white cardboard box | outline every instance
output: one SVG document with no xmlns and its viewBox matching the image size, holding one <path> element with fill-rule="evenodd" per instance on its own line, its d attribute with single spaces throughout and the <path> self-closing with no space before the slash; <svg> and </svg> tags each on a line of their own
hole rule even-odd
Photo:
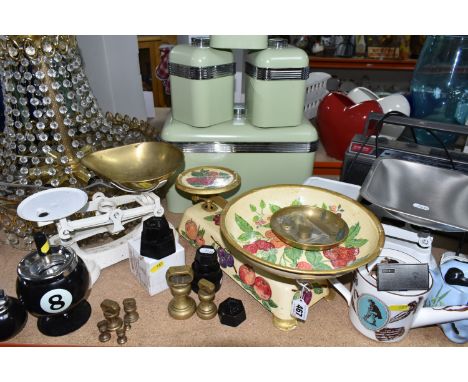
<svg viewBox="0 0 468 382">
<path fill-rule="evenodd" d="M 169 267 L 185 265 L 185 253 L 184 248 L 178 243 L 178 236 L 175 231 L 176 245 L 176 252 L 160 260 L 144 257 L 140 255 L 140 245 L 141 240 L 139 237 L 129 241 L 128 243 L 129 249 L 129 262 L 131 271 L 136 277 L 142 286 L 146 288 L 148 292 L 151 296 L 163 291 L 168 288 L 165 275 Z"/>
</svg>

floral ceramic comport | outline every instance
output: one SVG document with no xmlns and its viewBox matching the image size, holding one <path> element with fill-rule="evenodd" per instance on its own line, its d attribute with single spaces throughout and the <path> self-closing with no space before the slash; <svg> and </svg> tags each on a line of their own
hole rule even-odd
<svg viewBox="0 0 468 382">
<path fill-rule="evenodd" d="M 209 210 L 200 203 L 188 208 L 185 212 L 178 231 L 193 245 L 210 244 L 217 248 L 220 264 L 226 273 L 247 291 L 273 314 L 273 324 L 283 330 L 290 330 L 297 326 L 297 320 L 291 316 L 291 304 L 301 291 L 296 281 L 307 281 L 309 288 L 303 296 L 304 301 L 310 306 L 329 294 L 327 278 L 347 273 L 372 260 L 379 254 L 384 240 L 383 231 L 376 217 L 356 202 L 340 194 L 314 187 L 295 185 L 278 185 L 251 190 L 237 197 L 225 206 L 225 201 L 219 204 L 210 203 L 218 208 Z M 283 242 L 275 235 L 270 226 L 271 215 L 280 209 L 296 205 L 308 205 L 317 206 L 340 215 L 346 222 L 349 228 L 349 232 L 345 240 L 337 247 L 322 251 L 311 251 L 298 249 Z M 193 178 L 192 169 L 180 174 L 179 179 Z M 215 170 L 210 167 L 195 169 L 200 174 L 203 168 L 205 174 Z M 188 190 L 192 194 L 196 194 L 197 190 Z M 187 192 L 186 183 L 183 190 Z"/>
<path fill-rule="evenodd" d="M 220 225 L 222 208 L 227 202 L 217 195 L 236 188 L 240 181 L 238 174 L 224 167 L 202 166 L 187 170 L 179 175 L 176 182 L 176 187 L 181 191 L 189 194 L 194 202 L 203 201 L 187 209 L 184 214 L 179 227 L 179 232 L 190 244 L 196 248 L 202 245 L 212 245 L 217 249 L 219 262 L 224 272 L 236 282 L 265 308 L 273 314 L 275 326 L 283 330 L 293 329 L 297 324 L 297 320 L 290 315 L 291 302 L 300 292 L 295 282 L 291 280 L 275 277 L 253 265 L 232 255 L 227 248 L 220 231 Z M 328 284 L 322 280 L 313 284 L 304 298 L 309 305 L 313 305 L 328 294 Z"/>
</svg>

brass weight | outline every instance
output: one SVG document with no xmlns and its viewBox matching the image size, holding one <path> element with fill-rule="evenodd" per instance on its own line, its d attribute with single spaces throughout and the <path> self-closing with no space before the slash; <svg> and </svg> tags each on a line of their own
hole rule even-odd
<svg viewBox="0 0 468 382">
<path fill-rule="evenodd" d="M 175 319 L 181 320 L 190 318 L 195 313 L 196 307 L 195 300 L 189 296 L 191 289 L 191 283 L 194 276 L 193 271 L 190 266 L 185 265 L 183 266 L 175 266 L 168 269 L 166 273 L 166 280 L 171 292 L 174 297 L 170 302 L 168 306 L 168 311 L 170 316 Z"/>
<path fill-rule="evenodd" d="M 207 320 L 214 318 L 217 314 L 217 307 L 213 301 L 215 297 L 215 284 L 205 279 L 201 279 L 198 283 L 199 289 L 198 294 L 200 302 L 197 308 L 196 312 L 199 318 Z"/>
<path fill-rule="evenodd" d="M 112 300 L 106 299 L 100 304 L 104 316 L 107 321 L 107 331 L 115 331 L 123 326 L 123 320 L 119 317 L 120 311 L 120 307 L 118 303 Z"/>
<path fill-rule="evenodd" d="M 124 328 L 123 327 L 116 330 L 117 338 L 117 343 L 120 345 L 122 345 L 126 343 L 127 341 L 127 337 L 125 332 L 126 332 Z"/>
<path fill-rule="evenodd" d="M 135 322 L 139 319 L 139 315 L 136 310 L 137 309 L 136 304 L 136 300 L 133 298 L 127 298 L 123 300 L 123 308 L 125 312 L 124 319 L 124 323 L 126 323 L 130 324 Z"/>
<path fill-rule="evenodd" d="M 111 338 L 111 334 L 108 330 L 107 326 L 108 324 L 106 320 L 101 320 L 97 325 L 99 332 L 100 333 L 98 338 L 100 342 L 106 342 L 110 340 Z"/>
</svg>

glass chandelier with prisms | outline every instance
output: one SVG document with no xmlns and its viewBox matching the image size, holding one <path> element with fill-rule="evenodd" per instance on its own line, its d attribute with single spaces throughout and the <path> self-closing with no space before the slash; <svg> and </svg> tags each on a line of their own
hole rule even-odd
<svg viewBox="0 0 468 382">
<path fill-rule="evenodd" d="M 30 193 L 46 186 L 64 186 L 79 187 L 86 184 L 93 175 L 78 162 L 88 152 L 144 140 L 143 132 L 147 132 L 148 127 L 146 123 L 124 116 L 107 114 L 103 115 L 90 88 L 75 37 L 71 36 L 2 36 L 0 40 L 0 76 L 4 98 L 5 116 L 5 126 L 0 138 L 0 196 L 12 200 L 19 200 Z"/>
<path fill-rule="evenodd" d="M 118 114 L 102 113 L 90 88 L 75 36 L 0 36 L 0 81 L 4 102 L 5 127 L 0 133 L 0 225 L 9 235 L 9 243 L 15 244 L 15 236 L 24 237 L 29 233 L 25 229 L 25 223 L 17 218 L 15 213 L 16 205 L 27 196 L 42 189 L 61 186 L 76 187 L 85 187 L 94 174 L 80 164 L 80 159 L 89 152 L 142 141 L 153 133 L 146 122 Z"/>
</svg>

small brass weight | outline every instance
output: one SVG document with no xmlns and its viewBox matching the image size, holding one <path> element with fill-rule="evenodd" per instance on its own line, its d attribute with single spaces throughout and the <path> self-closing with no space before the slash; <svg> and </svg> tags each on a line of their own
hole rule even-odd
<svg viewBox="0 0 468 382">
<path fill-rule="evenodd" d="M 123 308 L 125 312 L 124 319 L 123 317 L 124 325 L 125 329 L 128 330 L 131 328 L 131 324 L 135 322 L 139 319 L 139 315 L 136 311 L 137 307 L 136 306 L 136 300 L 133 298 L 127 298 L 123 300 Z"/>
<path fill-rule="evenodd" d="M 102 342 L 106 342 L 110 340 L 111 339 L 111 335 L 107 328 L 108 324 L 106 320 L 101 320 L 97 325 L 99 332 L 99 341 Z"/>
<path fill-rule="evenodd" d="M 168 269 L 166 273 L 166 280 L 171 292 L 174 297 L 170 302 L 168 306 L 168 311 L 170 316 L 175 319 L 181 320 L 190 318 L 195 313 L 196 307 L 195 300 L 189 296 L 191 289 L 191 283 L 194 276 L 193 271 L 190 266 L 185 265 L 183 266 L 175 266 Z"/>
<path fill-rule="evenodd" d="M 107 322 L 107 330 L 111 332 L 115 331 L 123 326 L 123 320 L 119 317 L 120 311 L 120 307 L 118 303 L 114 301 L 109 299 L 105 299 L 100 305 L 104 316 Z"/>
<path fill-rule="evenodd" d="M 120 345 L 122 345 L 126 343 L 127 341 L 126 331 L 124 327 L 122 327 L 116 330 L 117 338 L 117 343 Z"/>
<path fill-rule="evenodd" d="M 207 320 L 214 318 L 217 314 L 217 307 L 213 301 L 215 297 L 215 284 L 205 279 L 201 279 L 198 283 L 199 289 L 198 294 L 200 302 L 197 308 L 196 312 L 199 318 Z"/>
</svg>

